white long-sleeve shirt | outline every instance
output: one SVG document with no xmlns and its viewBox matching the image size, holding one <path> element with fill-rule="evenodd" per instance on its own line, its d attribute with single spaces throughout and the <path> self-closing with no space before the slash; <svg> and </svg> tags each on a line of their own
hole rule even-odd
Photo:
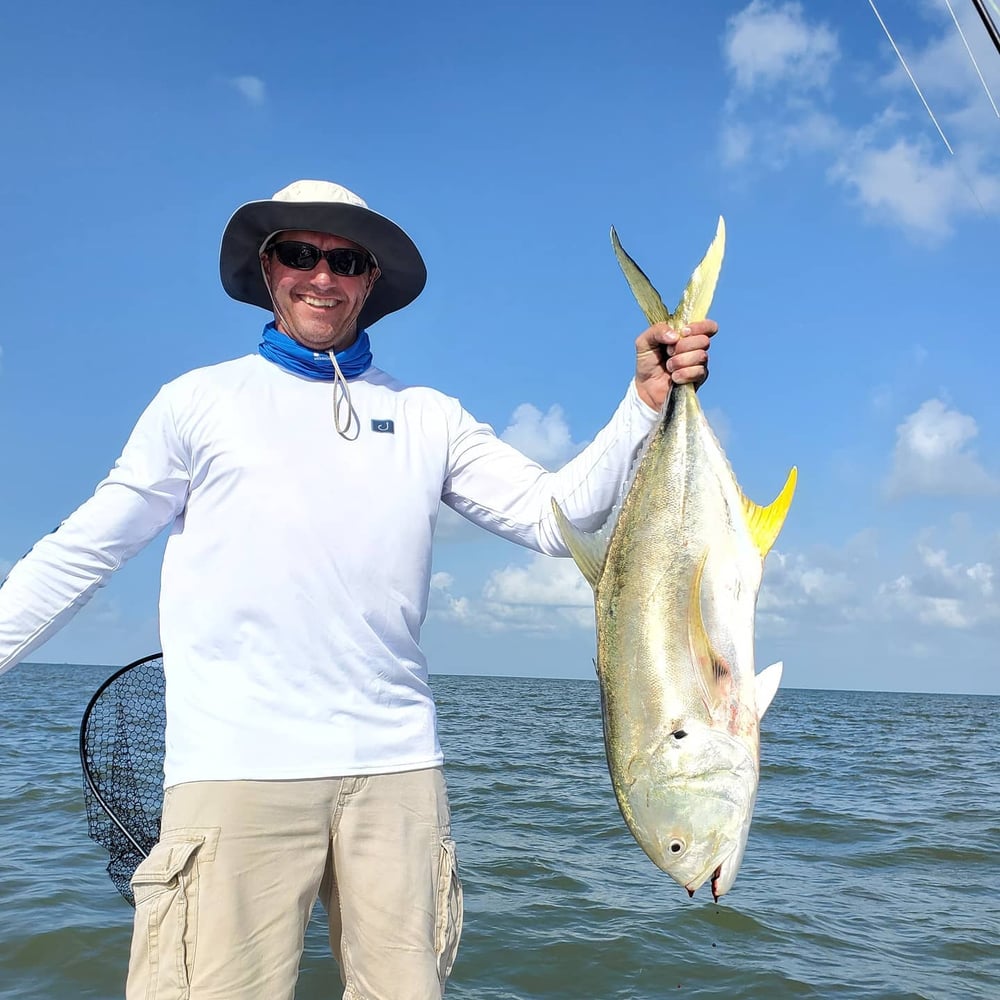
<svg viewBox="0 0 1000 1000">
<path fill-rule="evenodd" d="M 356 440 L 347 440 L 333 429 L 333 384 L 299 378 L 255 354 L 183 375 L 162 388 L 140 418 L 116 465 L 94 494 L 13 568 L 0 591 L 0 673 L 30 654 L 85 604 L 119 566 L 170 525 L 161 574 L 160 627 L 166 679 L 166 784 L 213 779 L 285 779 L 402 771 L 440 764 L 434 706 L 418 636 L 428 603 L 433 531 L 441 500 L 475 523 L 503 537 L 550 555 L 567 555 L 550 508 L 554 496 L 573 521 L 596 526 L 606 517 L 656 416 L 631 387 L 611 420 L 586 449 L 558 472 L 548 472 L 508 445 L 448 396 L 426 387 L 406 387 L 374 367 L 349 385 L 360 427 Z"/>
</svg>

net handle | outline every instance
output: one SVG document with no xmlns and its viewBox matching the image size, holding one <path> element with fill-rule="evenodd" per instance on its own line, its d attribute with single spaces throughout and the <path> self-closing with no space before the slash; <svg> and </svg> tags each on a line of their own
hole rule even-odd
<svg viewBox="0 0 1000 1000">
<path fill-rule="evenodd" d="M 162 657 L 162 651 L 138 659 L 118 670 L 102 683 L 89 701 L 81 722 L 79 737 L 79 751 L 82 769 L 87 786 L 97 802 L 120 831 L 143 858 L 148 857 L 148 851 L 143 848 L 105 800 L 96 785 L 88 763 L 87 754 L 87 731 L 91 714 L 100 697 L 106 689 L 127 671 Z"/>
</svg>

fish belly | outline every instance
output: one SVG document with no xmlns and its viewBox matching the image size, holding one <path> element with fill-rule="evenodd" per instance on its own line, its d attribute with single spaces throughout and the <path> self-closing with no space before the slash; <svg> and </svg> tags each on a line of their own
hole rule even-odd
<svg viewBox="0 0 1000 1000">
<path fill-rule="evenodd" d="M 696 404 L 694 408 L 678 408 L 671 423 L 660 427 L 642 460 L 619 517 L 596 594 L 598 633 L 598 670 L 601 686 L 607 756 L 613 784 L 628 822 L 623 796 L 633 784 L 669 780 L 670 755 L 661 751 L 670 734 L 695 723 L 741 733 L 756 759 L 756 716 L 753 698 L 753 617 L 762 564 L 742 520 L 740 492 L 723 453 Z M 691 616 L 697 608 L 714 652 L 727 666 L 730 675 L 723 694 L 706 688 L 704 673 L 693 652 Z M 693 593 L 701 566 L 700 587 Z"/>
</svg>

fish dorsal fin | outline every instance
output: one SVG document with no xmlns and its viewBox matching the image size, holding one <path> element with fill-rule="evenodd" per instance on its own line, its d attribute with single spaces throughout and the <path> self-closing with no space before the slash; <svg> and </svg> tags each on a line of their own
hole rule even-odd
<svg viewBox="0 0 1000 1000">
<path fill-rule="evenodd" d="M 557 525 L 565 543 L 574 561 L 591 586 L 595 590 L 602 574 L 611 536 L 616 518 L 612 516 L 601 529 L 592 533 L 585 532 L 575 526 L 564 513 L 556 500 L 552 498 L 551 502 Z"/>
<path fill-rule="evenodd" d="M 706 319 L 712 301 L 721 269 L 725 247 L 725 229 L 724 218 L 719 216 L 716 233 L 705 256 L 695 269 L 672 317 L 680 329 L 692 322 Z"/>
<path fill-rule="evenodd" d="M 792 467 L 781 491 L 774 501 L 766 507 L 759 506 L 745 496 L 741 497 L 748 527 L 754 543 L 763 558 L 767 555 L 778 536 L 785 520 L 794 494 L 797 481 L 797 467 Z"/>
<path fill-rule="evenodd" d="M 593 532 L 586 532 L 575 526 L 564 513 L 553 497 L 551 501 L 558 528 L 575 562 L 595 591 L 605 564 L 609 547 L 622 510 L 646 453 L 656 433 L 657 428 L 654 424 L 636 455 L 626 477 L 618 490 L 612 507 L 602 526 Z"/>
<path fill-rule="evenodd" d="M 779 661 L 770 665 L 754 676 L 758 719 L 762 718 L 767 709 L 770 705 L 777 691 L 781 679 L 783 668 L 783 663 Z"/>
<path fill-rule="evenodd" d="M 662 322 L 671 322 L 672 317 L 659 294 L 642 270 L 622 247 L 614 227 L 611 228 L 611 237 L 613 246 L 618 262 L 637 301 L 650 324 Z"/>
<path fill-rule="evenodd" d="M 707 547 L 700 560 L 692 582 L 688 616 L 689 639 L 696 669 L 701 679 L 707 705 L 711 711 L 718 705 L 731 685 L 732 677 L 730 667 L 713 649 L 705 627 L 702 609 L 701 593 L 703 572 L 708 556 Z"/>
</svg>

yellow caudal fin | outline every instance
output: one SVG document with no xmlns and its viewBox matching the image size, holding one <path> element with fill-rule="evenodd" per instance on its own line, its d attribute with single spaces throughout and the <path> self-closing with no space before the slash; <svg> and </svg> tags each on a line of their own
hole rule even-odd
<svg viewBox="0 0 1000 1000">
<path fill-rule="evenodd" d="M 671 314 L 664 304 L 658 292 L 641 269 L 623 248 L 613 226 L 611 230 L 611 239 L 618 262 L 639 305 L 650 324 L 662 322 L 670 323 L 677 330 L 694 321 L 705 319 L 712 301 L 720 272 L 725 248 L 725 222 L 720 216 L 715 236 L 705 256 L 694 271 L 675 312 Z"/>
<path fill-rule="evenodd" d="M 610 230 L 612 242 L 617 259 L 631 290 L 644 314 L 651 325 L 660 322 L 670 322 L 672 318 L 657 291 L 644 273 L 622 247 L 614 227 Z"/>
<path fill-rule="evenodd" d="M 715 236 L 706 254 L 693 273 L 674 314 L 674 319 L 679 329 L 692 322 L 705 319 L 708 314 L 720 274 L 725 248 L 725 225 L 724 220 L 720 215 Z"/>
<path fill-rule="evenodd" d="M 797 481 L 797 468 L 793 467 L 790 471 L 783 488 L 774 501 L 766 507 L 759 506 L 745 496 L 742 497 L 744 511 L 752 539 L 762 557 L 767 555 L 778 536 L 785 520 L 794 494 Z"/>
</svg>

